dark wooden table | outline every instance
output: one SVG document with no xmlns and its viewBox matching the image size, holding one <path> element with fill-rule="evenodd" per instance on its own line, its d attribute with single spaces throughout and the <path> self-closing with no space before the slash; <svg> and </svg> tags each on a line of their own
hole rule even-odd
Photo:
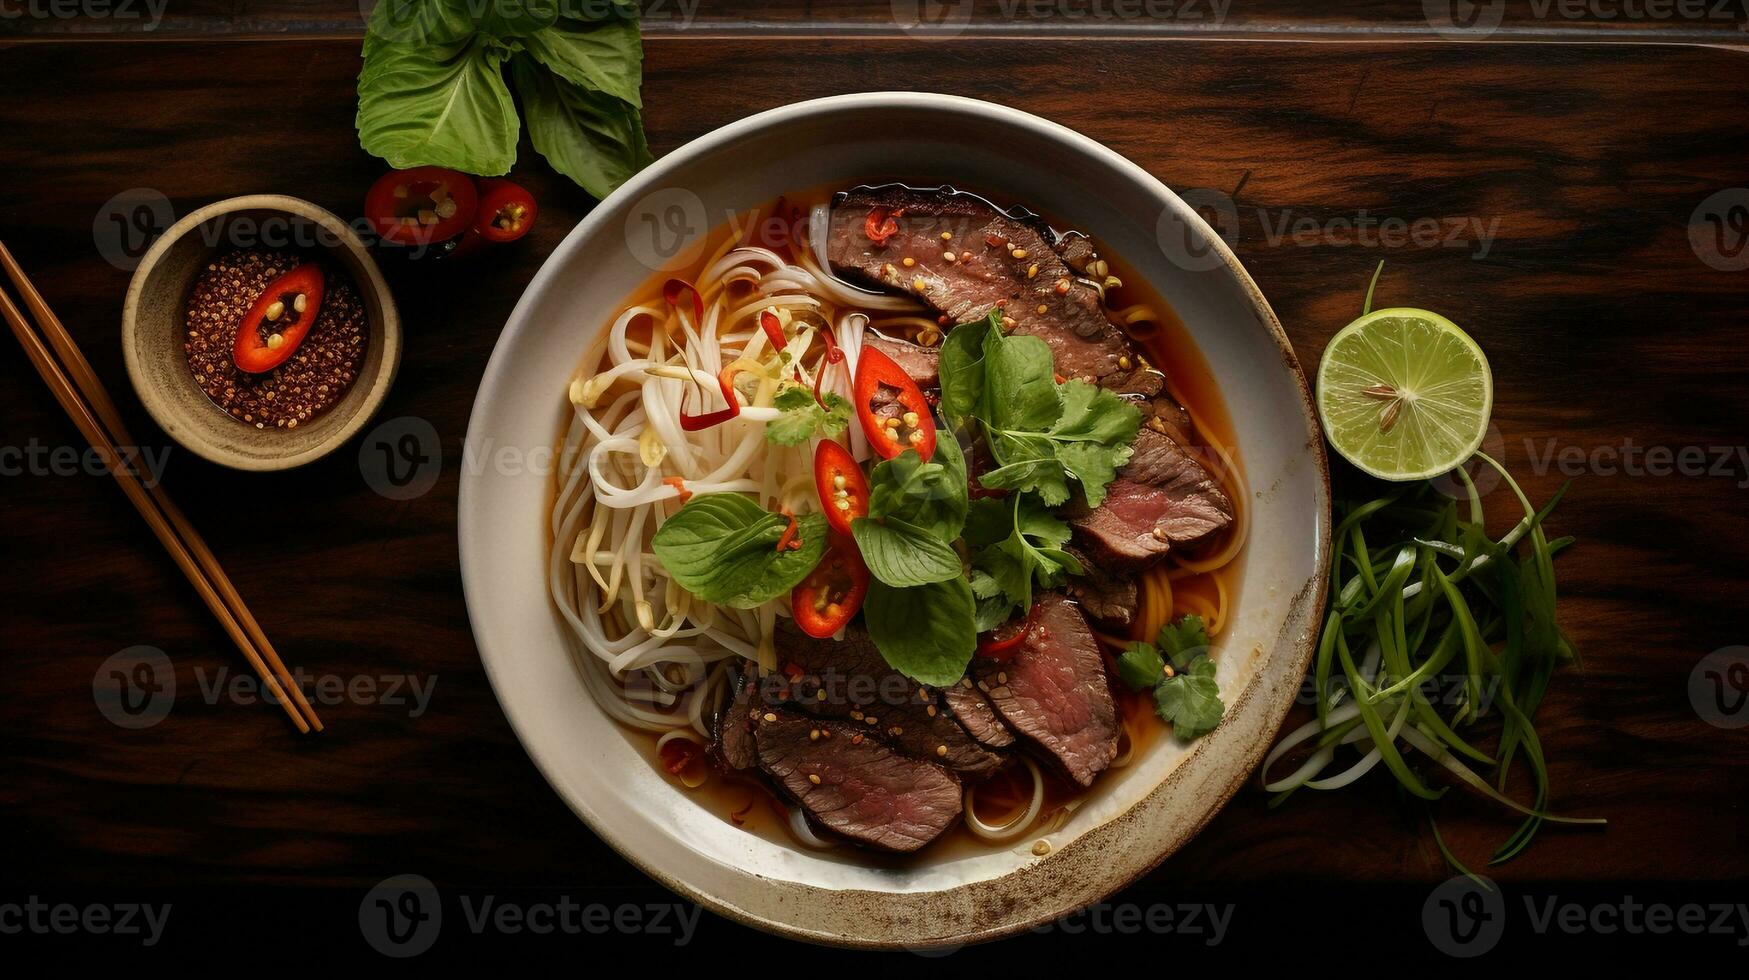
<svg viewBox="0 0 1749 980">
<path fill-rule="evenodd" d="M 653 15 L 647 31 L 646 123 L 658 154 L 753 111 L 834 92 L 923 87 L 1015 105 L 1086 132 L 1211 205 L 1307 363 L 1356 312 L 1372 265 L 1387 259 L 1379 302 L 1435 308 L 1466 327 L 1490 353 L 1501 451 L 1537 500 L 1575 478 L 1554 527 L 1581 540 L 1560 562 L 1563 623 L 1583 650 L 1583 668 L 1559 676 L 1540 719 L 1560 811 L 1610 817 L 1607 832 L 1550 830 L 1520 859 L 1488 870 L 1509 896 L 1508 942 L 1585 944 L 1596 936 L 1535 930 L 1527 904 L 1741 901 L 1749 889 L 1749 733 L 1690 701 L 1691 679 L 1708 653 L 1748 642 L 1749 360 L 1742 349 L 1748 305 L 1749 65 L 1735 19 L 1566 17 L 1511 2 L 1486 42 L 1442 39 L 1416 4 L 1237 3 L 1223 21 L 1020 19 L 981 3 L 964 34 L 925 44 L 895 28 L 886 3 L 719 4 L 682 24 Z M 669 898 L 588 832 L 540 778 L 507 726 L 482 671 L 463 610 L 453 526 L 466 419 L 484 362 L 523 285 L 592 201 L 553 175 L 525 144 L 517 171 L 546 209 L 532 238 L 451 275 L 393 272 L 408 337 L 400 378 L 380 418 L 422 417 L 441 435 L 443 473 L 425 496 L 396 502 L 369 489 L 354 445 L 300 471 L 267 476 L 230 472 L 170 448 L 164 483 L 194 518 L 288 661 L 317 681 L 378 685 L 320 705 L 329 732 L 298 738 L 276 709 L 223 686 L 248 672 L 110 480 L 67 461 L 84 447 L 15 346 L 0 343 L 0 634 L 9 678 L 0 728 L 0 928 L 9 903 L 173 902 L 161 947 L 200 957 L 231 950 L 311 961 L 332 949 L 371 957 L 356 924 L 364 891 L 391 874 L 420 873 L 445 892 L 504 900 L 657 903 Z M 128 389 L 117 336 L 128 272 L 104 258 L 122 244 L 109 201 L 130 188 L 161 193 L 177 214 L 237 193 L 290 192 L 352 218 L 381 164 L 359 151 L 353 131 L 359 26 L 356 7 L 338 0 L 172 4 L 155 31 L 104 18 L 0 17 L 0 233 L 72 328 L 143 442 L 169 450 Z M 1379 776 L 1342 795 L 1301 795 L 1272 812 L 1259 791 L 1240 794 L 1194 842 L 1115 902 L 1230 905 L 1224 954 L 1357 942 L 1428 953 L 1422 902 L 1449 875 L 1421 818 Z M 170 717 L 142 731 L 117 728 L 95 708 L 92 678 L 110 655 L 144 644 L 173 661 L 179 689 Z M 1198 937 L 1114 934 L 1072 940 L 1061 929 L 946 960 L 951 968 L 974 956 L 1074 963 L 1121 941 L 1130 953 L 1192 956 Z M 446 925 L 442 957 L 619 949 L 673 957 L 663 937 L 476 936 Z M 1491 807 L 1456 799 L 1442 812 L 1452 845 L 1480 861 L 1513 824 Z M 788 957 L 825 957 L 706 915 L 693 945 L 713 964 L 731 940 Z M 0 940 L 120 954 L 138 940 L 26 933 Z M 431 687 L 424 709 L 381 696 L 407 678 Z M 1736 934 L 1652 939 L 1735 949 Z"/>
</svg>

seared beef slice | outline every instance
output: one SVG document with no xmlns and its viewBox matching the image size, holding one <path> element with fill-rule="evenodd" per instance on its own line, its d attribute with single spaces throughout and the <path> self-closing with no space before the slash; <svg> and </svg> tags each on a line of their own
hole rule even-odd
<svg viewBox="0 0 1749 980">
<path fill-rule="evenodd" d="M 1033 628 L 1014 656 L 1004 661 L 980 660 L 973 665 L 978 685 L 1010 728 L 1057 765 L 1060 770 L 1080 786 L 1087 787 L 1116 758 L 1119 726 L 1100 647 L 1077 606 L 1059 593 L 1048 593 L 1038 599 Z"/>
<path fill-rule="evenodd" d="M 757 715 L 754 728 L 760 767 L 819 824 L 858 843 L 890 851 L 909 852 L 928 844 L 954 823 L 963 808 L 960 782 L 944 767 L 905 755 L 883 742 L 858 730 L 860 726 L 804 716 L 785 710 L 768 710 Z"/>
</svg>

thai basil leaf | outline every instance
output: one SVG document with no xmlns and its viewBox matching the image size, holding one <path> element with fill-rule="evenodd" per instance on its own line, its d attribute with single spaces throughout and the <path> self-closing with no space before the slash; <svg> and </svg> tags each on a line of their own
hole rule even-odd
<svg viewBox="0 0 1749 980">
<path fill-rule="evenodd" d="M 811 514 L 796 519 L 799 549 L 780 551 L 775 549 L 790 519 L 762 508 L 747 497 L 732 492 L 697 496 L 661 525 L 652 540 L 652 550 L 675 581 L 692 594 L 708 602 L 739 608 L 752 608 L 788 592 L 815 568 L 827 547 L 827 524 L 823 514 Z"/>
<path fill-rule="evenodd" d="M 359 104 L 356 123 L 362 148 L 398 169 L 434 165 L 486 176 L 506 174 L 515 160 L 519 126 L 512 99 L 500 73 L 506 50 L 481 35 L 445 44 L 414 45 L 388 42 L 371 33 L 365 42 L 365 66 L 359 78 Z"/>
<path fill-rule="evenodd" d="M 637 109 L 615 96 L 591 91 L 548 72 L 526 53 L 512 61 L 512 73 L 526 113 L 530 137 L 536 150 L 558 171 L 598 198 L 606 196 L 652 160 Z"/>
<path fill-rule="evenodd" d="M 890 667 L 923 685 L 946 686 L 962 678 L 976 648 L 975 608 L 971 587 L 965 578 L 957 577 L 945 581 L 906 588 L 894 588 L 878 580 L 872 581 L 864 607 L 870 637 Z"/>
<path fill-rule="evenodd" d="M 891 517 L 879 522 L 863 516 L 852 521 L 853 535 L 863 559 L 873 577 L 891 586 L 903 587 L 927 584 L 961 576 L 963 571 L 959 554 L 950 543 L 921 528 Z"/>
</svg>

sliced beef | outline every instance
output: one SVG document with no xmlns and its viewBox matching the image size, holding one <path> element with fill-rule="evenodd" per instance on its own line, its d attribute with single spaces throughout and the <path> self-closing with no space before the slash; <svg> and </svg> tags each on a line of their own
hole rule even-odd
<svg viewBox="0 0 1749 980">
<path fill-rule="evenodd" d="M 844 719 L 890 742 L 904 753 L 946 765 L 961 774 L 975 779 L 990 774 L 1004 764 L 1004 757 L 981 744 L 949 713 L 941 709 L 934 691 L 924 688 L 890 668 L 859 623 L 846 628 L 843 640 L 817 639 L 806 635 L 787 620 L 776 636 L 779 664 L 790 678 L 790 696 L 800 709 L 811 715 Z"/>
<path fill-rule="evenodd" d="M 1130 624 L 1136 615 L 1138 604 L 1138 587 L 1135 575 L 1112 572 L 1104 563 L 1095 561 L 1079 548 L 1072 545 L 1066 549 L 1081 564 L 1082 574 L 1068 578 L 1067 589 L 1093 619 L 1122 626 Z"/>
<path fill-rule="evenodd" d="M 713 746 L 721 763 L 730 770 L 746 770 L 757 764 L 757 752 L 752 735 L 753 711 L 757 698 L 758 684 L 752 676 L 734 670 L 730 675 L 730 696 L 726 698 L 712 720 Z"/>
<path fill-rule="evenodd" d="M 911 294 L 955 324 L 979 318 L 999 304 L 1015 320 L 1014 333 L 1039 337 L 1052 348 L 1058 374 L 1095 381 L 1112 389 L 1150 399 L 1164 390 L 1164 377 L 1148 366 L 1104 313 L 1100 293 L 1065 262 L 1056 249 L 1058 238 L 1035 216 L 1020 210 L 1004 213 L 982 198 L 945 188 L 925 190 L 890 185 L 846 191 L 833 202 L 827 253 L 834 270 L 847 280 Z M 895 217 L 898 232 L 879 244 L 869 238 L 865 227 L 872 211 Z M 1064 236 L 1065 250 L 1080 257 L 1088 241 L 1083 236 Z"/>
<path fill-rule="evenodd" d="M 974 739 L 988 748 L 1001 749 L 1011 747 L 1015 742 L 1015 735 L 1001 719 L 982 691 L 968 678 L 943 690 L 942 703 L 945 708 Z"/>
<path fill-rule="evenodd" d="M 1132 457 L 1106 489 L 1106 498 L 1097 509 L 1073 508 L 1065 514 L 1075 530 L 1077 544 L 1103 569 L 1120 572 L 1141 569 L 1175 546 L 1187 546 L 1233 523 L 1233 504 L 1206 470 L 1176 442 L 1148 427 L 1138 434 Z"/>
<path fill-rule="evenodd" d="M 936 349 L 881 335 L 872 331 L 864 335 L 863 346 L 877 349 L 891 357 L 903 372 L 922 389 L 926 390 L 939 387 L 938 353 Z"/>
<path fill-rule="evenodd" d="M 933 841 L 954 823 L 962 811 L 962 785 L 946 767 L 910 756 L 862 730 L 862 726 L 810 717 L 784 708 L 759 712 L 754 725 L 759 767 L 818 824 L 863 845 L 898 852 L 911 852 Z"/>
<path fill-rule="evenodd" d="M 972 672 L 996 711 L 1013 730 L 1078 785 L 1086 787 L 1117 755 L 1119 727 L 1116 706 L 1109 687 L 1102 653 L 1081 611 L 1061 593 L 1047 593 L 1038 600 L 1033 628 L 1014 655 L 1006 661 L 976 661 Z"/>
</svg>

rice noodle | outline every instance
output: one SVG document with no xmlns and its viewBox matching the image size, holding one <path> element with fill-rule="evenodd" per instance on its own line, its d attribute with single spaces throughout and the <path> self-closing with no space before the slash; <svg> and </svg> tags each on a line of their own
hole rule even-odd
<svg viewBox="0 0 1749 980">
<path fill-rule="evenodd" d="M 782 448 L 764 438 L 765 423 L 782 414 L 768 403 L 781 379 L 759 365 L 774 352 L 756 318 L 770 308 L 793 323 L 790 364 L 808 385 L 824 369 L 822 390 L 848 395 L 868 309 L 913 310 L 916 304 L 862 293 L 821 275 L 818 268 L 720 233 L 693 284 L 705 307 L 702 319 L 686 304 L 672 308 L 658 296 L 642 297 L 627 306 L 592 347 L 570 386 L 573 415 L 558 448 L 549 585 L 589 692 L 608 713 L 625 724 L 654 731 L 707 733 L 706 708 L 721 695 L 726 664 L 739 658 L 773 666 L 771 637 L 778 618 L 790 615 L 786 596 L 754 610 L 719 610 L 693 599 L 669 577 L 649 544 L 685 494 L 752 493 L 762 506 L 804 514 L 818 509 L 809 474 L 814 444 Z M 750 392 L 737 391 L 738 417 L 691 433 L 680 426 L 682 411 L 700 413 L 721 405 L 717 374 L 733 363 L 749 367 L 759 381 Z M 829 365 L 814 322 L 833 324 L 845 362 Z M 867 443 L 853 430 L 853 456 L 867 458 Z M 840 310 L 841 299 L 853 299 L 857 308 Z"/>
</svg>

